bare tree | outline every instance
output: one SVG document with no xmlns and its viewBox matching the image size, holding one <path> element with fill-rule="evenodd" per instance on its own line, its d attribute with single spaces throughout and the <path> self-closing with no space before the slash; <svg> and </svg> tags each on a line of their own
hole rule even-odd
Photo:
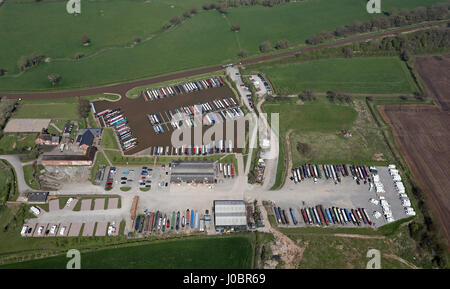
<svg viewBox="0 0 450 289">
<path fill-rule="evenodd" d="M 264 41 L 264 42 L 260 44 L 259 48 L 261 52 L 266 53 L 264 52 L 268 52 L 272 50 L 272 46 L 270 42 L 268 41 Z"/>
<path fill-rule="evenodd" d="M 52 85 L 53 86 L 58 82 L 60 81 L 61 77 L 59 74 L 52 74 L 48 75 L 48 78 L 50 82 Z"/>
</svg>

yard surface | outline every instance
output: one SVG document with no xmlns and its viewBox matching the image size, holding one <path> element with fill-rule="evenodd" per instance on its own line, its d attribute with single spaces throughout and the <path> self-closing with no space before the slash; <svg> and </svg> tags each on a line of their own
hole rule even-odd
<svg viewBox="0 0 450 289">
<path fill-rule="evenodd" d="M 366 12 L 364 1 L 350 0 L 314 0 L 283 4 L 273 8 L 259 6 L 231 8 L 225 17 L 216 11 L 204 11 L 201 7 L 204 0 L 171 1 L 157 0 L 150 2 L 124 1 L 115 0 L 111 1 L 90 1 L 83 3 L 82 16 L 75 17 L 66 13 L 64 2 L 21 3 L 7 0 L 0 8 L 0 37 L 7 43 L 15 43 L 4 48 L 0 57 L 0 62 L 9 73 L 0 79 L 0 90 L 29 90 L 53 88 L 46 76 L 54 72 L 62 76 L 56 88 L 82 87 L 113 83 L 211 65 L 234 62 L 238 60 L 237 54 L 240 49 L 248 50 L 250 56 L 257 55 L 260 42 L 268 40 L 273 44 L 280 39 L 289 39 L 292 45 L 302 44 L 311 35 L 325 29 L 331 30 L 355 19 L 362 21 L 374 16 Z M 43 63 L 20 74 L 17 63 L 21 56 L 27 56 L 37 51 L 52 59 L 50 63 Z M 392 7 L 401 8 L 413 8 L 420 5 L 427 6 L 440 0 L 383 0 L 383 11 Z M 198 13 L 173 29 L 162 31 L 162 25 L 175 15 L 182 16 L 183 11 L 194 7 L 198 7 Z M 237 33 L 230 31 L 231 23 L 239 23 L 242 29 Z M 81 44 L 81 36 L 85 34 L 92 42 L 86 47 Z M 15 25 L 16 19 L 31 19 L 19 25 Z M 79 60 L 74 59 L 77 53 L 81 53 L 85 56 Z M 141 43 L 134 45 L 135 37 L 141 38 Z"/>
<path fill-rule="evenodd" d="M 81 254 L 81 268 L 86 269 L 145 269 L 143 268 L 161 269 L 250 269 L 252 265 L 252 245 L 248 238 L 244 237 L 209 237 L 207 238 L 202 238 L 179 240 L 158 241 L 143 245 L 101 250 Z M 27 268 L 64 269 L 68 260 L 66 255 L 59 256 L 2 266 L 4 268 Z"/>
<path fill-rule="evenodd" d="M 311 89 L 321 92 L 326 92 L 330 90 L 338 90 L 342 92 L 353 93 L 391 94 L 400 93 L 411 94 L 417 90 L 404 63 L 397 57 L 374 57 L 372 58 L 330 59 L 302 62 L 284 65 L 273 66 L 262 69 L 271 82 L 276 93 L 283 94 L 292 94 L 299 93 L 306 90 Z"/>
</svg>

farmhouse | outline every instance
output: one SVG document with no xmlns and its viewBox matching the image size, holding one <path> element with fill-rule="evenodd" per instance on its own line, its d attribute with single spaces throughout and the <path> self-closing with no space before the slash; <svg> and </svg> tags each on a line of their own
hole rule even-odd
<svg viewBox="0 0 450 289">
<path fill-rule="evenodd" d="M 171 180 L 170 178 L 171 183 L 214 183 L 214 163 L 209 161 L 207 162 L 193 162 L 172 162 L 172 167 Z"/>
<path fill-rule="evenodd" d="M 214 216 L 215 226 L 216 230 L 220 229 L 236 231 L 241 231 L 246 230 L 247 226 L 246 209 L 245 202 L 242 200 L 214 200 Z"/>
<path fill-rule="evenodd" d="M 58 154 L 52 155 L 48 154 L 48 155 L 44 154 L 42 157 L 42 164 L 45 166 L 91 166 L 94 161 L 97 148 L 93 146 L 87 147 L 86 154 Z"/>
</svg>

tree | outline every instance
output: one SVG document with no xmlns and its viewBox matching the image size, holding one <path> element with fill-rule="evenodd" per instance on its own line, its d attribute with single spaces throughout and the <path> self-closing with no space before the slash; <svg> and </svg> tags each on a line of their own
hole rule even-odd
<svg viewBox="0 0 450 289">
<path fill-rule="evenodd" d="M 30 63 L 34 66 L 37 65 L 45 59 L 43 58 L 45 58 L 43 54 L 39 52 L 34 52 L 30 55 L 29 60 L 32 62 Z"/>
<path fill-rule="evenodd" d="M 90 44 L 91 40 L 90 39 L 87 35 L 82 35 L 81 40 L 83 45 L 85 45 L 85 46 Z"/>
<path fill-rule="evenodd" d="M 189 10 L 187 10 L 183 12 L 183 17 L 186 19 L 191 17 L 191 11 Z"/>
<path fill-rule="evenodd" d="M 401 54 L 401 59 L 406 62 L 410 60 L 411 56 L 410 58 L 410 54 L 408 50 L 404 50 Z"/>
<path fill-rule="evenodd" d="M 351 58 L 353 55 L 353 51 L 351 47 L 344 47 L 342 50 L 345 57 L 347 58 Z"/>
<path fill-rule="evenodd" d="M 141 38 L 140 37 L 136 37 L 134 40 L 134 43 L 137 44 L 141 42 Z"/>
<path fill-rule="evenodd" d="M 89 116 L 90 108 L 90 104 L 88 100 L 83 98 L 79 98 L 78 101 L 78 112 L 81 118 L 86 118 Z"/>
<path fill-rule="evenodd" d="M 162 28 L 164 29 L 162 30 L 168 30 L 171 26 L 172 25 L 168 22 L 165 22 Z"/>
<path fill-rule="evenodd" d="M 285 39 L 281 39 L 283 40 L 280 40 L 276 43 L 275 48 L 278 49 L 284 49 L 288 48 L 290 43 L 289 40 Z"/>
<path fill-rule="evenodd" d="M 242 58 L 244 58 L 248 56 L 248 52 L 245 50 L 241 50 L 238 52 L 238 56 Z"/>
<path fill-rule="evenodd" d="M 220 5 L 220 6 L 216 8 L 219 12 L 223 14 L 227 14 L 228 12 L 226 5 Z"/>
<path fill-rule="evenodd" d="M 191 8 L 190 12 L 192 13 L 190 14 L 197 14 L 198 10 L 196 7 L 192 7 L 194 8 Z"/>
<path fill-rule="evenodd" d="M 20 70 L 22 71 L 26 69 L 30 66 L 30 62 L 27 56 L 21 56 L 19 60 L 18 61 L 17 65 Z"/>
<path fill-rule="evenodd" d="M 84 54 L 82 53 L 76 53 L 75 58 L 76 59 L 78 60 L 82 58 L 83 56 L 84 58 Z"/>
<path fill-rule="evenodd" d="M 59 74 L 52 74 L 48 75 L 48 78 L 50 82 L 52 85 L 53 86 L 58 82 L 60 81 L 61 77 Z"/>
<path fill-rule="evenodd" d="M 181 23 L 181 20 L 179 16 L 176 15 L 174 16 L 170 19 L 170 21 L 173 25 L 177 25 Z"/>
<path fill-rule="evenodd" d="M 270 42 L 271 41 L 264 41 L 264 42 L 260 44 L 259 48 L 261 52 L 266 53 L 264 52 L 268 52 L 272 50 L 272 46 Z"/>
<path fill-rule="evenodd" d="M 6 70 L 5 69 L 0 67 L 0 76 L 3 76 L 6 72 Z"/>
<path fill-rule="evenodd" d="M 240 30 L 240 24 L 236 23 L 233 23 L 231 27 L 231 31 L 236 32 Z"/>
</svg>

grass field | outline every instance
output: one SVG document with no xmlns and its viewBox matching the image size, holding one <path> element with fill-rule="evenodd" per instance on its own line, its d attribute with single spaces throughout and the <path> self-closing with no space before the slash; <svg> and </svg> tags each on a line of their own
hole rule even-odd
<svg viewBox="0 0 450 289">
<path fill-rule="evenodd" d="M 16 200 L 18 196 L 18 192 L 17 188 L 15 184 L 16 182 L 14 168 L 5 160 L 0 160 L 0 205 L 3 205 L 7 201 L 12 201 Z"/>
<path fill-rule="evenodd" d="M 52 73 L 58 73 L 63 77 L 55 88 L 82 87 L 134 79 L 215 64 L 227 63 L 238 60 L 237 53 L 240 49 L 244 49 L 255 55 L 261 42 L 267 40 L 274 42 L 280 39 L 289 39 L 293 45 L 303 43 L 311 35 L 324 29 L 333 29 L 337 26 L 348 24 L 353 19 L 365 20 L 373 16 L 366 12 L 364 1 L 354 0 L 314 0 L 283 4 L 275 8 L 255 7 L 230 8 L 226 18 L 216 11 L 203 11 L 201 7 L 203 0 L 172 1 L 156 0 L 151 2 L 125 1 L 90 1 L 83 4 L 82 14 L 76 17 L 65 13 L 65 2 L 19 4 L 9 0 L 0 7 L 0 36 L 5 42 L 15 44 L 5 46 L 0 57 L 0 65 L 8 71 L 8 75 L 0 78 L 0 90 L 17 90 L 48 89 L 53 88 L 46 77 Z M 53 60 L 49 63 L 45 63 L 31 69 L 20 76 L 16 63 L 21 56 L 29 54 L 39 51 Z M 175 28 L 163 33 L 159 33 L 164 23 L 174 15 L 181 15 L 183 10 L 198 7 L 199 13 Z M 411 8 L 420 5 L 427 5 L 440 1 L 432 0 L 384 0 L 383 9 L 407 7 Z M 91 44 L 87 47 L 82 46 L 80 38 L 85 33 L 91 40 Z M 241 24 L 241 30 L 237 33 L 231 32 L 230 25 L 234 22 Z M 135 37 L 140 37 L 143 41 L 134 47 L 129 49 Z M 76 53 L 82 53 L 86 56 L 78 60 L 74 59 Z M 16 19 L 31 19 L 17 25 Z"/>
<path fill-rule="evenodd" d="M 26 152 L 32 149 L 35 145 L 35 141 L 37 134 L 35 133 L 28 134 L 24 134 L 6 133 L 0 139 L 0 154 L 10 154 Z"/>
<path fill-rule="evenodd" d="M 103 130 L 102 141 L 102 145 L 104 148 L 115 149 L 119 149 L 119 146 L 116 139 L 114 135 L 114 132 L 112 128 L 104 128 Z"/>
<path fill-rule="evenodd" d="M 307 102 L 303 104 L 296 104 L 297 98 L 293 98 L 286 100 L 275 100 L 264 104 L 263 108 L 267 113 L 280 113 L 280 138 L 284 143 L 287 131 L 291 130 L 290 139 L 291 155 L 294 167 L 309 161 L 320 163 L 349 163 L 384 164 L 392 159 L 392 155 L 384 141 L 381 130 L 377 126 L 365 103 L 364 98 L 356 97 L 352 104 L 334 104 L 323 97 L 318 97 L 317 101 Z M 310 149 L 305 151 L 300 151 L 296 149 L 299 143 L 308 145 Z M 342 128 L 348 130 L 352 133 L 352 137 L 344 137 L 341 132 Z M 280 184 L 282 167 L 279 162 L 279 169 L 277 169 L 277 176 Z"/>
<path fill-rule="evenodd" d="M 36 103 L 33 104 L 29 103 L 21 103 L 18 109 L 15 113 L 13 117 L 16 118 L 39 118 L 62 119 L 73 119 L 75 120 L 79 118 L 77 107 L 77 102 L 73 103 L 44 103 L 40 104 Z"/>
<path fill-rule="evenodd" d="M 81 268 L 86 269 L 142 269 L 146 268 L 161 269 L 250 269 L 252 265 L 252 246 L 248 238 L 244 237 L 211 237 L 209 238 L 201 238 L 180 240 L 158 241 L 145 245 L 125 247 L 113 249 L 100 250 L 93 252 L 83 253 L 81 256 Z M 2 266 L 2 268 L 29 268 L 62 269 L 66 267 L 67 257 L 64 255 L 49 258 Z"/>
<path fill-rule="evenodd" d="M 24 177 L 25 181 L 29 187 L 33 188 L 31 189 L 40 190 L 39 185 L 36 180 L 33 176 L 34 170 L 33 165 L 25 165 L 24 167 L 23 165 Z"/>
<path fill-rule="evenodd" d="M 262 70 L 270 80 L 276 93 L 283 94 L 293 94 L 301 92 L 308 89 L 313 89 L 320 92 L 325 92 L 329 90 L 337 90 L 350 93 L 363 93 L 386 94 L 401 93 L 410 94 L 417 91 L 417 87 L 414 84 L 404 63 L 400 61 L 397 57 L 375 57 L 372 58 L 329 59 L 296 63 L 264 68 Z"/>
</svg>

